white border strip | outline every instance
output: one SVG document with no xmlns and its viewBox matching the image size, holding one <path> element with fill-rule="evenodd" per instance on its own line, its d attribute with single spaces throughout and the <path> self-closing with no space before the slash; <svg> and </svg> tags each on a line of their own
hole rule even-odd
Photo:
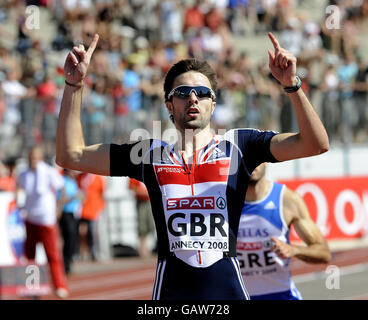
<svg viewBox="0 0 368 320">
<path fill-rule="evenodd" d="M 231 260 L 235 268 L 236 272 L 238 276 L 239 281 L 244 292 L 245 296 L 247 300 L 250 300 L 250 297 L 245 287 L 242 276 L 240 272 L 240 267 L 238 261 L 235 257 L 231 257 Z"/>
<path fill-rule="evenodd" d="M 154 285 L 152 300 L 158 300 L 160 299 L 161 287 L 162 287 L 163 275 L 165 270 L 166 264 L 166 260 L 162 260 L 164 261 L 159 261 L 156 272 L 156 277 Z"/>
</svg>

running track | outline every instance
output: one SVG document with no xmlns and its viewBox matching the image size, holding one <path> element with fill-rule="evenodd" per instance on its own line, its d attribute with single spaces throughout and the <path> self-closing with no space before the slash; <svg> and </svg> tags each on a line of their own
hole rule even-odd
<svg viewBox="0 0 368 320">
<path fill-rule="evenodd" d="M 143 259 L 137 258 L 123 258 L 115 259 L 107 263 L 96 262 L 94 263 L 76 263 L 73 274 L 68 277 L 68 283 L 71 294 L 67 300 L 150 300 L 153 286 L 155 273 L 156 257 Z M 361 282 L 368 274 L 368 248 L 334 252 L 331 262 L 327 265 L 323 264 L 313 265 L 305 263 L 299 260 L 292 260 L 291 269 L 297 286 L 305 299 L 359 299 L 368 300 L 368 289 L 367 285 Z M 332 291 L 326 289 L 324 285 L 326 276 L 325 271 L 329 264 L 337 266 L 340 268 L 343 279 L 341 289 L 337 292 L 341 295 L 332 295 Z M 58 299 L 52 294 L 40 297 L 41 300 L 50 300 Z M 344 291 L 344 286 L 349 289 Z"/>
<path fill-rule="evenodd" d="M 133 258 L 120 258 L 109 264 L 96 263 L 93 270 L 93 265 L 89 264 L 76 266 L 76 273 L 70 276 L 68 280 L 71 294 L 68 300 L 150 300 L 154 281 L 156 258 L 145 259 Z M 325 281 L 322 278 L 328 265 L 322 264 L 315 265 L 307 264 L 299 260 L 292 260 L 291 267 L 292 272 L 298 287 L 298 280 L 311 278 L 309 282 L 317 281 L 319 285 Z M 341 270 L 345 270 L 349 266 L 364 266 L 368 261 L 368 248 L 345 251 L 335 252 L 329 265 L 339 266 Z M 363 295 L 359 294 L 354 296 L 354 292 L 351 293 L 351 298 L 362 299 L 368 299 L 368 287 Z M 55 299 L 55 296 L 51 295 L 40 298 L 43 299 Z M 343 271 L 340 275 L 344 276 Z"/>
</svg>

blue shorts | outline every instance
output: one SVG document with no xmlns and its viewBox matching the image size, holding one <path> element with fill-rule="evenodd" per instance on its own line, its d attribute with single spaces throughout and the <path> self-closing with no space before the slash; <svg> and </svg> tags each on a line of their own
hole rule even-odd
<svg viewBox="0 0 368 320">
<path fill-rule="evenodd" d="M 245 288 L 237 259 L 233 257 L 226 257 L 218 261 L 209 267 L 201 268 L 192 267 L 174 256 L 168 258 L 163 260 L 158 260 L 152 299 L 155 300 L 249 300 L 249 296 Z"/>
<path fill-rule="evenodd" d="M 294 293 L 290 290 L 286 291 L 269 294 L 261 295 L 255 295 L 250 297 L 251 300 L 301 300 L 301 297 L 299 297 L 293 294 Z"/>
</svg>

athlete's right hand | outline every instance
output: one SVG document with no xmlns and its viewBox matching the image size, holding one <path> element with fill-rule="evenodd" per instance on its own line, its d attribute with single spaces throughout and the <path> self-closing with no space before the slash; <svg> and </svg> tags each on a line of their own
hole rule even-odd
<svg viewBox="0 0 368 320">
<path fill-rule="evenodd" d="M 87 73 L 87 71 L 90 61 L 92 55 L 97 45 L 99 39 L 99 35 L 95 34 L 93 39 L 87 51 L 85 49 L 83 45 L 75 46 L 73 48 L 69 53 L 66 59 L 64 66 L 64 72 L 65 80 L 69 83 L 77 85 L 81 84 Z"/>
<path fill-rule="evenodd" d="M 275 252 L 280 258 L 285 259 L 293 257 L 295 254 L 295 250 L 292 245 L 289 245 L 289 244 L 282 241 L 275 237 L 271 237 L 271 239 L 274 243 L 275 244 L 271 247 L 271 251 Z"/>
</svg>

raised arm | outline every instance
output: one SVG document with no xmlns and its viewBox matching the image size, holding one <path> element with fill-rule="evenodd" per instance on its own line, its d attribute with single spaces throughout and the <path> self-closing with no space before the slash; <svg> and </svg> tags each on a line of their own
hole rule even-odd
<svg viewBox="0 0 368 320">
<path fill-rule="evenodd" d="M 329 141 L 327 133 L 318 115 L 301 88 L 297 91 L 292 93 L 287 93 L 291 101 L 296 117 L 299 129 L 299 133 L 282 133 L 273 137 L 270 148 L 273 155 L 277 160 L 282 161 L 317 155 L 328 151 L 329 147 Z M 296 73 L 296 65 L 297 59 L 291 52 L 281 47 L 279 43 L 273 34 L 269 32 L 269 37 L 274 47 L 274 52 L 269 49 L 269 66 L 273 76 L 280 82 L 282 86 L 287 87 L 295 86 L 297 82 Z"/>
<path fill-rule="evenodd" d="M 83 45 L 75 46 L 68 55 L 65 62 L 64 69 L 66 84 L 64 90 L 58 121 L 56 143 L 56 163 L 60 166 L 69 169 L 103 175 L 109 175 L 110 171 L 110 158 L 109 156 L 110 144 L 99 144 L 88 146 L 85 145 L 80 117 L 82 102 L 83 79 L 85 78 L 91 57 L 97 45 L 99 36 L 95 35 L 91 44 L 87 51 L 85 49 Z"/>
<path fill-rule="evenodd" d="M 286 188 L 283 197 L 284 217 L 290 225 L 294 225 L 296 232 L 304 242 L 306 246 L 290 244 L 285 243 L 275 238 L 271 239 L 276 243 L 272 249 L 281 257 L 284 258 L 296 257 L 308 263 L 325 263 L 329 262 L 331 258 L 331 254 L 326 241 L 321 232 L 309 216 L 308 210 L 302 198 L 297 193 Z"/>
</svg>

